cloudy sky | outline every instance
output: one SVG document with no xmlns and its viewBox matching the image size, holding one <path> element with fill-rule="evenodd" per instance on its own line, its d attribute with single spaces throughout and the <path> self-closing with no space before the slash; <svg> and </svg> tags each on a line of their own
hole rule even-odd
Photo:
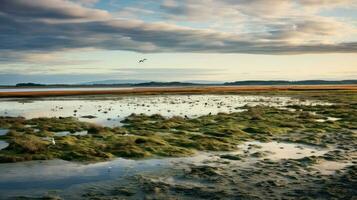
<svg viewBox="0 0 357 200">
<path fill-rule="evenodd" d="M 18 82 L 74 83 L 98 80 L 117 79 L 168 81 L 203 80 L 220 81 L 249 80 L 275 80 L 280 79 L 291 80 L 314 79 L 357 79 L 357 0 L 0 0 L 0 84 L 12 84 Z M 137 63 L 141 58 L 148 58 L 145 63 Z"/>
</svg>

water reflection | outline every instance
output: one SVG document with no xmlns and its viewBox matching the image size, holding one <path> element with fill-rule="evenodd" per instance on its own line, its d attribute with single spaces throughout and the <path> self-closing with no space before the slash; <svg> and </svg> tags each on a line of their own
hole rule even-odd
<svg viewBox="0 0 357 200">
<path fill-rule="evenodd" d="M 264 105 L 284 108 L 284 106 L 297 104 L 310 105 L 323 104 L 322 102 L 302 101 L 288 97 L 243 96 L 235 95 L 164 95 L 160 96 L 126 96 L 118 97 L 112 96 L 97 100 L 90 97 L 76 98 L 55 98 L 33 99 L 4 99 L 0 101 L 0 115 L 7 116 L 22 116 L 27 118 L 46 117 L 70 117 L 68 116 L 78 117 L 82 121 L 91 122 L 111 127 L 121 125 L 120 121 L 126 117 L 133 113 L 139 114 L 141 113 L 150 114 L 160 114 L 164 116 L 179 116 L 196 117 L 201 115 L 214 114 L 221 112 L 239 112 L 243 106 L 248 105 L 252 106 L 259 105 Z"/>
<path fill-rule="evenodd" d="M 69 131 L 62 131 L 58 132 L 55 132 L 54 135 L 58 137 L 69 136 L 67 135 L 78 136 L 84 136 L 88 134 L 88 132 L 86 131 L 80 131 L 72 133 Z"/>
<path fill-rule="evenodd" d="M 321 174 L 325 175 L 329 175 L 333 174 L 338 170 L 344 169 L 345 168 L 353 164 L 350 162 L 344 162 L 340 161 L 340 162 L 335 161 L 331 161 L 325 160 L 321 162 L 314 165 L 313 168 L 314 168 L 320 171 Z"/>
<path fill-rule="evenodd" d="M 95 183 L 125 179 L 126 177 L 144 173 L 159 173 L 164 169 L 170 169 L 179 162 L 190 163 L 198 163 L 209 158 L 209 154 L 205 153 L 193 157 L 181 158 L 150 159 L 144 160 L 131 160 L 119 158 L 112 161 L 89 164 L 82 164 L 60 160 L 38 161 L 34 161 L 15 163 L 0 164 L 0 199 L 5 197 L 17 195 L 40 195 L 49 190 L 68 190 L 74 187 L 78 187 L 85 184 Z"/>
<path fill-rule="evenodd" d="M 6 141 L 0 140 L 0 150 L 4 149 L 9 145 Z"/>
<path fill-rule="evenodd" d="M 323 149 L 312 146 L 294 143 L 290 143 L 272 142 L 268 142 L 266 143 L 254 141 L 255 142 L 247 142 L 239 146 L 241 148 L 241 152 L 245 152 L 248 153 L 253 154 L 257 152 L 265 152 L 267 153 L 265 157 L 263 158 L 268 158 L 272 160 L 287 159 L 298 159 L 311 156 L 320 156 L 328 152 L 328 149 Z"/>
<path fill-rule="evenodd" d="M 99 91 L 124 90 L 131 90 L 134 88 L 130 87 L 69 87 L 65 88 L 0 88 L 0 92 L 29 92 L 48 91 Z"/>
<path fill-rule="evenodd" d="M 9 131 L 8 129 L 0 129 L 0 136 L 2 136 L 6 135 Z"/>
</svg>

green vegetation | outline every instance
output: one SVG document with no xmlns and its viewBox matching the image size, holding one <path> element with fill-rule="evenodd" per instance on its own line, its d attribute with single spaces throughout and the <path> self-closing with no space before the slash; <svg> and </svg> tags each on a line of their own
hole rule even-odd
<svg viewBox="0 0 357 200">
<path fill-rule="evenodd" d="M 1 140 L 5 140 L 10 144 L 7 148 L 0 151 L 0 162 L 14 162 L 27 160 L 58 159 L 81 161 L 97 161 L 110 159 L 114 157 L 139 158 L 144 158 L 156 156 L 171 157 L 191 155 L 198 151 L 230 151 L 236 149 L 238 144 L 249 140 L 268 141 L 272 140 L 303 143 L 325 147 L 331 145 L 337 145 L 342 146 L 346 149 L 353 149 L 357 144 L 357 113 L 357 94 L 353 92 L 293 92 L 289 91 L 276 93 L 267 92 L 260 95 L 288 95 L 303 99 L 318 99 L 333 103 L 333 105 L 317 106 L 305 106 L 299 105 L 287 107 L 296 111 L 261 106 L 253 107 L 245 107 L 246 111 L 228 114 L 222 113 L 190 119 L 179 117 L 166 118 L 160 115 L 130 115 L 123 122 L 125 126 L 113 128 L 97 126 L 89 123 L 79 121 L 75 118 L 39 118 L 27 120 L 21 117 L 0 117 L 0 128 L 6 128 L 11 131 L 5 136 L 0 136 Z M 53 134 L 60 131 L 68 131 L 73 133 L 79 131 L 88 131 L 88 135 L 82 136 L 71 135 L 58 137 Z M 328 120 L 328 117 L 340 118 L 336 121 Z M 326 122 L 316 122 L 317 118 L 327 120 Z M 52 144 L 51 137 L 55 139 L 56 144 Z"/>
</svg>

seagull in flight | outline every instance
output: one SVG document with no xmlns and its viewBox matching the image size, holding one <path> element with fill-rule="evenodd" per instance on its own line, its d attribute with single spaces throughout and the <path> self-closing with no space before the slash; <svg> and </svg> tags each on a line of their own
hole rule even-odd
<svg viewBox="0 0 357 200">
<path fill-rule="evenodd" d="M 148 59 L 145 58 L 140 60 L 139 59 L 139 63 L 143 63 Z"/>
</svg>

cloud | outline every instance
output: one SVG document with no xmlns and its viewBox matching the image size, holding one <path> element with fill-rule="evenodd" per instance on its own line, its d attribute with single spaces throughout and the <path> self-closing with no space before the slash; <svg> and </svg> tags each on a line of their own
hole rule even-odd
<svg viewBox="0 0 357 200">
<path fill-rule="evenodd" d="M 79 4 L 70 1 L 64 0 L 30 0 L 32 1 L 24 0 L 0 0 L 0 12 L 8 16 L 17 18 L 19 20 L 30 21 L 28 20 L 51 19 L 55 20 L 78 19 L 86 19 L 99 20 L 106 19 L 110 16 L 108 12 L 103 10 L 93 9 L 84 7 Z"/>
<path fill-rule="evenodd" d="M 338 7 L 342 7 L 357 6 L 355 0 L 301 0 L 297 1 L 299 4 L 304 6 L 311 7 L 329 8 Z"/>
<path fill-rule="evenodd" d="M 30 1 L 22 0 L 0 0 L 0 52 L 15 52 L 30 53 L 34 51 L 38 52 L 61 51 L 72 49 L 90 48 L 110 50 L 124 50 L 148 53 L 154 52 L 195 52 L 228 53 L 269 54 L 292 54 L 315 53 L 348 52 L 357 52 L 357 41 L 344 41 L 342 37 L 356 34 L 356 28 L 352 25 L 327 17 L 313 16 L 298 18 L 291 16 L 285 16 L 292 6 L 297 6 L 286 0 L 273 0 L 268 3 L 262 0 L 242 1 L 224 0 L 220 1 L 204 0 L 208 5 L 191 0 L 179 1 L 164 1 L 161 7 L 168 14 L 200 20 L 209 16 L 214 16 L 218 19 L 229 21 L 229 17 L 240 16 L 249 16 L 260 20 L 247 21 L 240 18 L 234 22 L 246 27 L 259 25 L 260 31 L 253 30 L 249 31 L 225 32 L 221 30 L 208 28 L 202 29 L 180 26 L 170 22 L 150 23 L 138 20 L 126 19 L 117 19 L 107 12 L 99 9 L 85 7 L 86 4 L 63 0 L 34 0 Z M 299 3 L 308 6 L 316 2 L 306 0 Z M 277 17 L 268 24 L 266 18 Z M 210 4 L 218 7 L 209 8 Z"/>
<path fill-rule="evenodd" d="M 321 9 L 332 9 L 336 7 L 356 7 L 357 3 L 353 0 L 268 0 L 224 0 L 203 0 L 199 1 L 193 0 L 164 0 L 160 7 L 166 13 L 168 17 L 175 18 L 183 17 L 189 20 L 200 19 L 205 20 L 228 16 L 244 17 L 245 16 L 251 18 L 271 18 L 302 15 L 301 11 L 305 11 L 309 10 L 312 12 L 316 12 Z"/>
<path fill-rule="evenodd" d="M 101 0 L 71 0 L 72 2 L 81 4 L 87 6 L 93 6 Z"/>
</svg>

